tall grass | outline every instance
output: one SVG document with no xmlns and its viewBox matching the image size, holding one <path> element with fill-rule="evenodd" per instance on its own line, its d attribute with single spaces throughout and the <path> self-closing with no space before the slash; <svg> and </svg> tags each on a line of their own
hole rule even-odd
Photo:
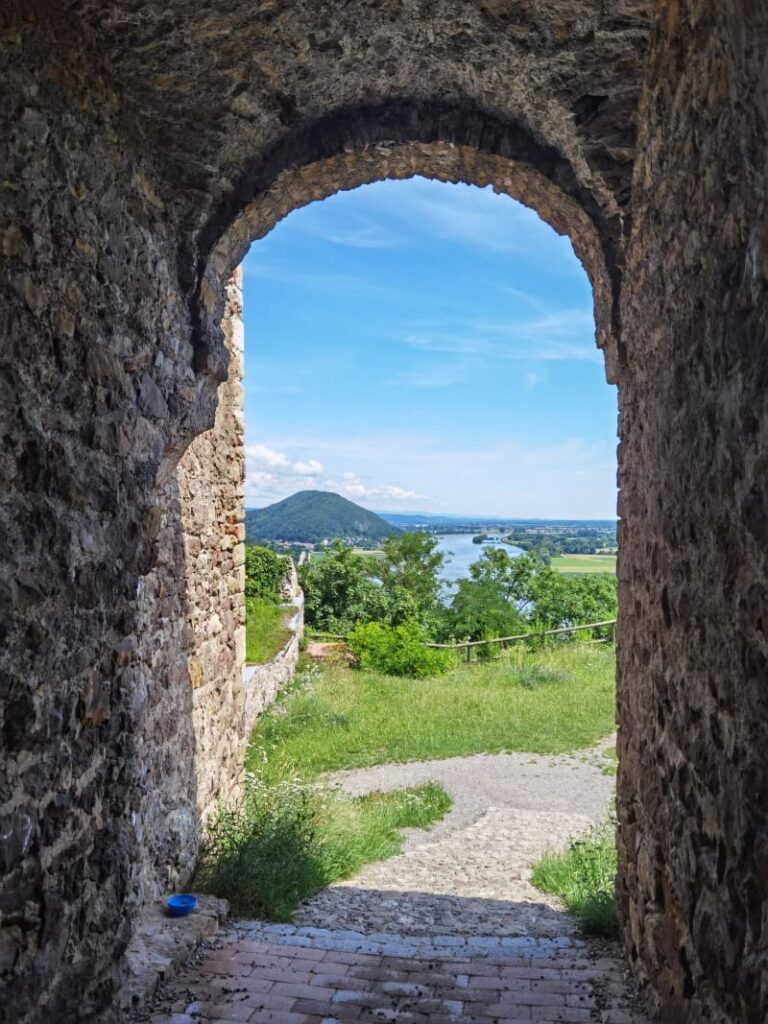
<svg viewBox="0 0 768 1024">
<path fill-rule="evenodd" d="M 283 647 L 290 635 L 285 621 L 291 612 L 264 598 L 254 597 L 246 599 L 246 664 L 263 664 L 272 659 Z"/>
<path fill-rule="evenodd" d="M 252 774 L 247 777 L 244 801 L 236 808 L 220 811 L 208 829 L 195 877 L 196 887 L 228 900 L 235 914 L 289 922 L 297 903 L 318 889 L 355 873 L 363 864 L 392 856 L 402 850 L 404 827 L 425 827 L 444 815 L 450 807 L 450 799 L 442 787 L 432 783 L 406 789 L 346 799 L 336 793 L 288 779 L 267 782 Z"/>
<path fill-rule="evenodd" d="M 565 853 L 545 855 L 534 868 L 532 878 L 533 884 L 542 891 L 560 896 L 568 911 L 574 915 L 585 932 L 602 935 L 612 934 L 616 929 L 615 881 L 617 869 L 617 857 L 615 839 L 615 820 L 610 819 L 604 825 L 581 838 L 573 841 Z"/>
</svg>

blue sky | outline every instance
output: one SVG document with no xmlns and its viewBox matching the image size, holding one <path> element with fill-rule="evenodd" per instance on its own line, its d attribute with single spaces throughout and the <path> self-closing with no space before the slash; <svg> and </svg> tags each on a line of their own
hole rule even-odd
<svg viewBox="0 0 768 1024">
<path fill-rule="evenodd" d="M 246 441 L 246 505 L 259 508 L 303 488 L 334 490 L 371 509 L 564 518 L 612 518 L 616 511 L 616 394 L 605 381 L 603 358 L 595 346 L 591 287 L 569 243 L 523 205 L 485 189 L 418 179 L 370 184 L 296 211 L 252 247 L 244 262 Z"/>
</svg>

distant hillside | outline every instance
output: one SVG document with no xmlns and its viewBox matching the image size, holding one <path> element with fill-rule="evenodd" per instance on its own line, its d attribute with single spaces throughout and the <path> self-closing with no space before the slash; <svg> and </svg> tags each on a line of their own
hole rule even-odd
<svg viewBox="0 0 768 1024">
<path fill-rule="evenodd" d="M 348 541 L 378 541 L 399 531 L 396 527 L 386 522 L 377 515 L 334 493 L 319 491 L 302 491 L 263 509 L 251 509 L 246 511 L 246 534 L 249 543 L 264 540 L 316 543 L 325 539 L 341 538 Z"/>
</svg>

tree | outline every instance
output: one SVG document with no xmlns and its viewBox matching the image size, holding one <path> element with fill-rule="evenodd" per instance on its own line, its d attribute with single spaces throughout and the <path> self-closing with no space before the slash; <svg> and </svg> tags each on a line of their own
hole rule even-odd
<svg viewBox="0 0 768 1024">
<path fill-rule="evenodd" d="M 457 591 L 451 602 L 450 627 L 454 636 L 462 639 L 477 640 L 512 635 L 525 631 L 526 623 L 516 604 L 507 597 L 500 581 L 489 578 L 475 579 L 460 579 L 457 584 Z"/>
<path fill-rule="evenodd" d="M 245 595 L 249 598 L 257 597 L 275 601 L 280 598 L 281 584 L 287 573 L 289 567 L 287 559 L 264 547 L 248 545 L 245 551 Z"/>
<path fill-rule="evenodd" d="M 321 557 L 312 559 L 300 569 L 300 580 L 305 596 L 305 613 L 307 624 L 317 629 L 344 634 L 358 622 L 382 617 L 384 602 L 381 588 L 369 576 L 369 559 L 354 553 L 352 549 L 340 540 L 336 540 Z"/>
<path fill-rule="evenodd" d="M 550 570 L 545 574 L 541 574 L 534 582 L 532 589 L 535 604 L 533 618 L 536 624 L 544 628 L 558 628 L 562 626 L 583 624 L 616 618 L 617 602 L 616 578 L 607 574 L 601 574 L 565 576 Z"/>
<path fill-rule="evenodd" d="M 394 623 L 415 619 L 423 624 L 433 621 L 437 615 L 441 585 L 438 575 L 445 557 L 437 550 L 438 540 L 435 536 L 422 532 L 411 532 L 388 537 L 382 545 L 383 557 L 376 565 L 376 571 L 386 594 L 389 606 L 387 618 Z"/>
</svg>

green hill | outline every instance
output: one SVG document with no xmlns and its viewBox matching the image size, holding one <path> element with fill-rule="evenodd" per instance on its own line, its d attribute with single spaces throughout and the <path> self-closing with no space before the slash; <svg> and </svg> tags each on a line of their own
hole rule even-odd
<svg viewBox="0 0 768 1024">
<path fill-rule="evenodd" d="M 264 540 L 314 543 L 327 539 L 339 538 L 351 542 L 376 542 L 400 531 L 377 515 L 334 493 L 308 490 L 299 492 L 266 508 L 246 510 L 246 531 L 248 544 Z"/>
</svg>

